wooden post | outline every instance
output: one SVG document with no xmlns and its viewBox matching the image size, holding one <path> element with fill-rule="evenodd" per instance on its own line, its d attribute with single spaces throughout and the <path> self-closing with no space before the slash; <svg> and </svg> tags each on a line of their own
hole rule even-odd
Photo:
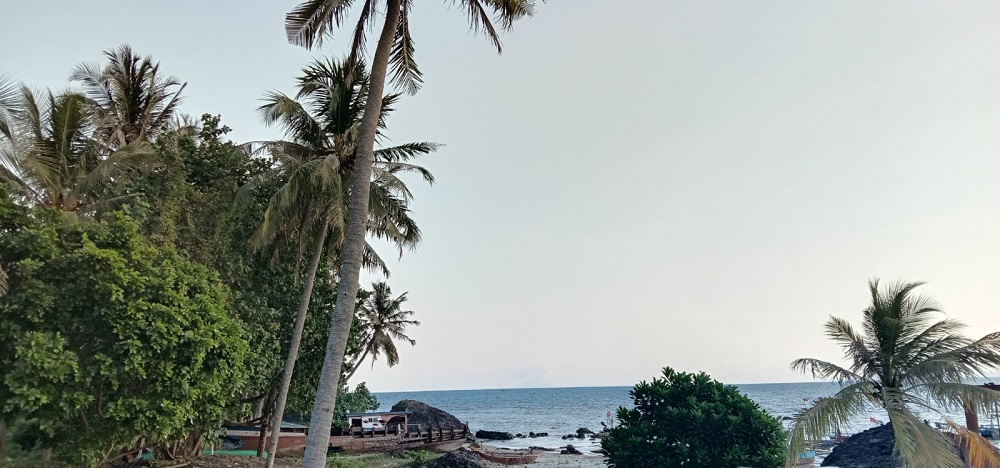
<svg viewBox="0 0 1000 468">
<path fill-rule="evenodd" d="M 978 434 L 979 430 L 978 414 L 976 409 L 971 407 L 972 406 L 968 404 L 964 404 L 964 409 L 966 421 L 966 426 L 969 430 L 974 432 Z"/>
</svg>

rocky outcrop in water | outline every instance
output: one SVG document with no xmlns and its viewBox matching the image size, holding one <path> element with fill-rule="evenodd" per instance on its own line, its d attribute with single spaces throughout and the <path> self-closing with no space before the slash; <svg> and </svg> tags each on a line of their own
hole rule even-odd
<svg viewBox="0 0 1000 468">
<path fill-rule="evenodd" d="M 482 430 L 478 430 L 475 435 L 476 439 L 499 440 L 510 440 L 515 438 L 514 434 L 506 432 L 492 431 Z"/>
<path fill-rule="evenodd" d="M 559 452 L 562 454 L 568 454 L 579 455 L 582 453 L 572 445 L 570 444 L 571 445 L 567 445 L 564 449 Z"/>
<path fill-rule="evenodd" d="M 444 411 L 415 400 L 403 400 L 392 406 L 391 411 L 407 411 L 411 412 L 408 419 L 409 424 L 419 424 L 422 431 L 425 431 L 429 429 L 447 431 L 452 429 L 459 430 L 464 428 L 464 424 L 452 415 Z"/>
<path fill-rule="evenodd" d="M 481 457 L 464 448 L 459 449 L 448 453 L 441 457 L 435 460 L 430 465 L 431 468 L 481 468 L 485 466 Z"/>
<path fill-rule="evenodd" d="M 895 467 L 892 454 L 894 447 L 895 439 L 891 422 L 854 435 L 841 444 L 837 445 L 834 449 L 824 460 L 821 466 L 829 466 L 841 468 L 891 468 Z M 964 460 L 960 450 L 955 446 L 955 453 Z"/>
<path fill-rule="evenodd" d="M 821 466 L 833 466 L 843 468 L 894 468 L 894 464 L 892 454 L 895 441 L 891 424 L 885 424 L 851 436 L 846 442 L 837 445 L 834 449 L 824 460 Z"/>
</svg>

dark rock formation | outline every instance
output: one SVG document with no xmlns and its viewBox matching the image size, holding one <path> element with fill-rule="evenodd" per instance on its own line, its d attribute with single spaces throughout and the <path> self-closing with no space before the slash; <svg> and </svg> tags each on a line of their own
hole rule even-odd
<svg viewBox="0 0 1000 468">
<path fill-rule="evenodd" d="M 568 454 L 579 455 L 582 453 L 574 447 L 574 446 L 570 444 L 565 447 L 560 453 L 563 454 Z"/>
<path fill-rule="evenodd" d="M 840 468 L 891 468 L 895 466 L 892 456 L 895 440 L 891 422 L 851 436 L 846 442 L 837 445 L 834 449 L 824 460 L 821 466 L 832 466 Z M 955 454 L 964 461 L 964 456 L 956 445 Z"/>
<path fill-rule="evenodd" d="M 498 440 L 510 440 L 514 438 L 514 434 L 506 432 L 479 430 L 478 430 L 475 435 L 477 439 Z"/>
<path fill-rule="evenodd" d="M 529 450 L 536 451 L 545 451 L 550 452 L 558 450 L 556 449 L 543 447 L 535 446 L 531 446 L 530 445 Z"/>
<path fill-rule="evenodd" d="M 459 449 L 448 453 L 441 457 L 433 461 L 430 465 L 431 468 L 481 468 L 485 466 L 481 457 L 464 448 Z"/>
<path fill-rule="evenodd" d="M 824 460 L 821 466 L 834 466 L 842 468 L 894 468 L 894 464 L 892 454 L 895 441 L 891 424 L 885 424 L 851 436 L 847 441 L 838 445 Z"/>
<path fill-rule="evenodd" d="M 425 431 L 429 429 L 447 431 L 452 429 L 459 430 L 464 428 L 464 424 L 452 415 L 444 411 L 415 400 L 403 400 L 392 406 L 391 411 L 410 411 L 411 413 L 408 418 L 409 424 L 419 424 L 422 431 Z"/>
<path fill-rule="evenodd" d="M 587 428 L 579 428 L 576 432 L 578 437 L 583 439 L 586 434 L 591 434 L 595 433 L 591 430 Z"/>
</svg>

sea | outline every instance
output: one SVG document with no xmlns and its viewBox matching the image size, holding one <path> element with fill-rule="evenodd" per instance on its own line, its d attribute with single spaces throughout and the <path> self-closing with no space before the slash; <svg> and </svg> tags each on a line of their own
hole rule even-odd
<svg viewBox="0 0 1000 468">
<path fill-rule="evenodd" d="M 629 395 L 630 387 L 575 387 L 571 388 L 533 388 L 399 392 L 375 392 L 380 404 L 379 411 L 388 411 L 393 404 L 405 399 L 417 400 L 450 413 L 469 425 L 471 431 L 484 430 L 508 432 L 513 434 L 548 433 L 547 437 L 527 437 L 504 441 L 489 441 L 490 445 L 512 448 L 526 448 L 532 446 L 556 448 L 571 444 L 586 454 L 597 455 L 594 451 L 601 449 L 598 440 L 563 440 L 563 436 L 576 433 L 579 428 L 586 428 L 598 433 L 602 428 L 601 422 L 609 426 L 619 407 L 633 407 Z M 837 392 L 841 386 L 832 382 L 809 382 L 804 383 L 746 384 L 736 386 L 740 391 L 759 404 L 761 408 L 776 417 L 790 417 L 817 398 L 829 396 Z M 888 420 L 886 413 L 873 408 L 841 429 L 845 435 L 863 431 Z M 942 413 L 932 412 L 918 413 L 931 424 L 950 418 L 964 426 L 964 413 L 946 410 Z M 989 424 L 988 420 L 981 415 L 981 424 Z M 823 459 L 821 454 L 815 466 Z"/>
</svg>

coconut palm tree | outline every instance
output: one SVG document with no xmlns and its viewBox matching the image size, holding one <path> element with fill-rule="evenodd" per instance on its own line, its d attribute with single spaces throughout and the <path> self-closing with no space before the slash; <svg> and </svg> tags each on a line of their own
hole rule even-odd
<svg viewBox="0 0 1000 468">
<path fill-rule="evenodd" d="M 150 164 L 155 153 L 149 145 L 137 143 L 125 145 L 113 151 L 94 138 L 97 125 L 86 98 L 80 94 L 71 92 L 55 95 L 47 91 L 37 94 L 25 86 L 21 86 L 18 97 L 10 135 L 10 143 L 3 148 L 0 177 L 12 186 L 19 196 L 31 203 L 54 207 L 73 217 L 128 198 L 117 194 L 113 189 L 138 178 Z"/>
<path fill-rule="evenodd" d="M 398 364 L 399 358 L 395 340 L 406 342 L 413 346 L 417 343 L 405 334 L 407 326 L 420 326 L 419 321 L 409 319 L 415 312 L 407 310 L 402 310 L 402 305 L 408 300 L 406 291 L 393 299 L 391 289 L 385 282 L 375 282 L 373 286 L 372 292 L 365 301 L 360 315 L 362 330 L 361 344 L 363 351 L 344 380 L 346 383 L 350 379 L 369 355 L 372 359 L 372 366 L 384 354 L 387 366 L 392 367 Z"/>
<path fill-rule="evenodd" d="M 160 73 L 159 62 L 154 62 L 150 56 L 140 57 L 126 43 L 115 49 L 103 52 L 109 63 L 103 66 L 85 63 L 78 65 L 71 76 L 71 80 L 79 83 L 94 113 L 98 130 L 97 137 L 108 147 L 113 150 L 138 142 L 151 142 L 173 122 L 177 108 L 181 102 L 181 93 L 187 84 Z"/>
<path fill-rule="evenodd" d="M 422 81 L 422 75 L 414 59 L 414 45 L 409 28 L 409 13 L 414 2 L 410 0 L 363 0 L 360 7 L 360 16 L 353 30 L 348 63 L 353 65 L 365 53 L 368 31 L 376 25 L 378 11 L 386 12 L 372 62 L 369 97 L 359 127 L 354 159 L 355 170 L 350 183 L 350 214 L 345 231 L 345 244 L 340 258 L 338 294 L 315 404 L 310 424 L 311 428 L 303 461 L 303 468 L 319 468 L 324 466 L 328 443 L 326 436 L 331 425 L 339 385 L 340 369 L 343 361 L 354 311 L 364 250 L 366 217 L 376 136 L 382 104 L 381 100 L 390 63 L 393 82 L 409 93 L 415 93 Z M 355 0 L 306 0 L 286 15 L 286 31 L 290 42 L 310 48 L 321 43 L 324 37 L 345 24 Z M 459 0 L 459 4 L 466 14 L 473 30 L 482 31 L 500 52 L 502 48 L 497 29 L 509 29 L 516 20 L 532 13 L 535 0 Z"/>
<path fill-rule="evenodd" d="M 789 463 L 801 451 L 807 439 L 816 440 L 863 414 L 874 406 L 888 412 L 895 438 L 894 456 L 906 467 L 965 467 L 954 449 L 956 442 L 962 447 L 971 466 L 1000 466 L 1000 454 L 984 438 L 952 422 L 948 423 L 958 435 L 953 439 L 923 423 L 913 410 L 940 412 L 940 408 L 961 409 L 967 404 L 984 411 L 1000 400 L 1000 393 L 969 383 L 971 379 L 984 376 L 984 372 L 1000 365 L 1000 333 L 993 333 L 974 341 L 961 335 L 962 324 L 954 320 L 940 317 L 940 310 L 932 299 L 913 293 L 922 283 L 898 283 L 881 289 L 878 279 L 869 283 L 872 304 L 864 310 L 861 331 L 856 330 L 847 320 L 833 317 L 825 324 L 826 334 L 844 349 L 845 367 L 823 360 L 808 358 L 796 359 L 790 367 L 818 378 L 838 381 L 842 387 L 833 397 L 818 400 L 816 404 L 796 415 L 790 433 Z"/>
<path fill-rule="evenodd" d="M 13 142 L 13 130 L 16 119 L 14 115 L 18 112 L 17 87 L 13 80 L 4 75 L 0 75 L 0 183 L 17 181 L 19 178 L 7 169 L 7 161 L 13 160 L 14 151 Z M 8 276 L 0 262 L 0 296 L 8 291 Z M 0 436 L 6 427 L 0 421 Z"/>
<path fill-rule="evenodd" d="M 349 211 L 344 181 L 350 177 L 358 124 L 369 91 L 367 73 L 359 63 L 353 71 L 343 63 L 328 60 L 313 62 L 299 79 L 299 92 L 294 98 L 275 92 L 267 94 L 259 111 L 265 123 L 281 125 L 289 139 L 285 140 L 251 143 L 247 147 L 253 151 L 268 151 L 277 161 L 273 177 L 285 181 L 270 199 L 262 224 L 251 240 L 256 249 L 279 247 L 293 234 L 296 238 L 296 266 L 309 242 L 313 247 L 276 402 L 272 428 L 280 427 L 318 267 L 325 251 L 337 256 L 344 241 L 344 230 Z M 427 182 L 433 182 L 433 177 L 426 169 L 406 162 L 418 156 L 432 152 L 437 148 L 433 143 L 418 142 L 376 150 L 374 177 L 369 189 L 372 202 L 368 208 L 368 234 L 392 242 L 401 250 L 419 243 L 420 231 L 409 215 L 408 203 L 413 196 L 398 175 L 407 172 L 418 172 Z M 363 259 L 364 265 L 388 273 L 382 260 L 366 242 Z M 398 95 L 384 97 L 379 129 L 385 129 L 385 119 Z M 267 467 L 272 466 L 280 432 L 272 430 Z"/>
</svg>

